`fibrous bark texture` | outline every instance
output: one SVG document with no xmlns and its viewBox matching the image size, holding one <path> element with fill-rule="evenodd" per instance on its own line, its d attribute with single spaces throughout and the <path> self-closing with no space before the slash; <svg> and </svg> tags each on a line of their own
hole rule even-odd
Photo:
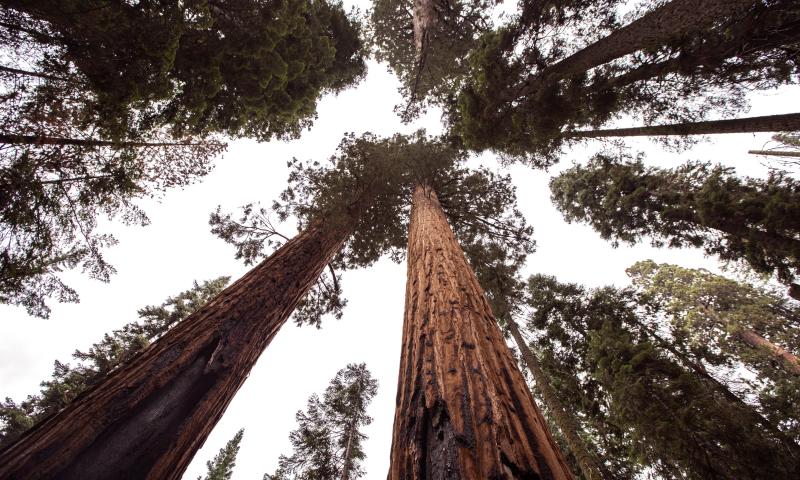
<svg viewBox="0 0 800 480">
<path fill-rule="evenodd" d="M 585 479 L 590 480 L 609 480 L 614 478 L 588 444 L 581 438 L 579 433 L 580 427 L 565 405 L 561 401 L 552 387 L 536 355 L 532 352 L 513 319 L 507 319 L 506 324 L 520 351 L 522 358 L 533 377 L 542 399 L 546 405 L 555 424 L 561 432 L 571 453 L 575 458 Z"/>
<path fill-rule="evenodd" d="M 414 192 L 408 245 L 408 275 L 402 348 L 389 480 L 428 479 L 572 479 L 569 469 L 557 448 L 491 312 L 488 302 L 457 241 L 431 188 L 419 185 Z"/>
<path fill-rule="evenodd" d="M 118 479 L 179 479 L 195 453 L 199 449 L 260 356 L 348 236 L 352 227 L 352 222 L 325 223 L 320 221 L 306 229 L 210 302 L 171 330 L 127 364 L 109 375 L 105 380 L 83 394 L 57 415 L 42 422 L 0 454 L 0 478 L 26 479 L 57 478 L 65 480 Z"/>
<path fill-rule="evenodd" d="M 800 130 L 800 113 L 764 116 L 725 120 L 708 121 L 627 128 L 582 131 L 568 132 L 567 137 L 584 137 L 588 138 L 641 136 L 694 135 L 734 133 L 767 132 L 793 131 Z"/>
</svg>

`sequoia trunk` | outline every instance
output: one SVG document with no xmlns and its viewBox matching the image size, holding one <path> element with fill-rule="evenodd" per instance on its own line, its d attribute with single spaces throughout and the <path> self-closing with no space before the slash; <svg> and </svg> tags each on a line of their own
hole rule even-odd
<svg viewBox="0 0 800 480">
<path fill-rule="evenodd" d="M 408 273 L 403 338 L 389 480 L 430 479 L 572 479 L 571 473 L 554 442 L 491 312 L 488 302 L 449 225 L 433 190 L 429 186 L 418 185 L 414 190 L 408 245 Z"/>
<path fill-rule="evenodd" d="M 506 323 L 511 334 L 520 351 L 522 358 L 533 377 L 541 396 L 558 428 L 564 437 L 571 452 L 575 458 L 586 480 L 609 480 L 613 478 L 597 456 L 579 435 L 579 426 L 555 393 L 538 359 L 528 346 L 515 321 L 509 318 Z"/>
<path fill-rule="evenodd" d="M 132 148 L 147 147 L 188 146 L 200 145 L 198 143 L 186 142 L 158 142 L 154 143 L 142 142 L 118 141 L 110 141 L 91 139 L 83 139 L 52 137 L 36 135 L 23 135 L 0 133 L 0 143 L 5 144 L 44 145 L 99 147 Z"/>
<path fill-rule="evenodd" d="M 345 221 L 314 223 L 206 305 L 169 331 L 126 365 L 113 372 L 103 381 L 78 397 L 63 411 L 39 424 L 0 454 L 0 478 L 29 479 L 38 478 L 79 479 L 83 480 L 117 478 L 179 479 L 249 373 L 253 365 L 351 232 L 359 210 L 354 208 Z"/>
<path fill-rule="evenodd" d="M 800 129 L 800 112 L 791 114 L 775 115 L 722 120 L 649 126 L 613 129 L 592 130 L 568 132 L 566 136 L 570 138 L 628 137 L 633 136 L 670 136 L 677 135 L 682 136 L 693 135 L 737 133 L 795 131 Z"/>
</svg>

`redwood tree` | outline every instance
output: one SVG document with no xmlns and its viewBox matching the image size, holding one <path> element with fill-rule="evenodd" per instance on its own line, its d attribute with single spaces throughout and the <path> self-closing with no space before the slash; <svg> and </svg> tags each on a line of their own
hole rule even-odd
<svg viewBox="0 0 800 480">
<path fill-rule="evenodd" d="M 120 471 L 137 478 L 179 478 L 222 414 L 260 355 L 356 227 L 363 213 L 379 190 L 376 182 L 362 182 L 356 174 L 340 178 L 342 189 L 326 197 L 324 204 L 307 217 L 307 223 L 302 231 L 214 299 L 171 330 L 130 362 L 78 397 L 60 413 L 41 422 L 0 453 L 0 476 L 20 479 L 48 477 L 92 479 L 118 475 Z M 359 142 L 345 140 L 341 146 L 339 168 L 346 172 L 349 158 L 363 155 Z"/>
<path fill-rule="evenodd" d="M 389 479 L 423 478 L 538 478 L 571 479 L 572 475 L 553 440 L 493 317 L 490 306 L 451 229 L 433 188 L 424 182 L 415 185 L 408 239 L 408 278 L 398 394 Z"/>
</svg>

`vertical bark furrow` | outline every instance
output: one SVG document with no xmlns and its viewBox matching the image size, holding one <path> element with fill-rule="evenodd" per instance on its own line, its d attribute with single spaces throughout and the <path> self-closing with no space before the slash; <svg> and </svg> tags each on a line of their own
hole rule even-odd
<svg viewBox="0 0 800 480">
<path fill-rule="evenodd" d="M 321 222 L 309 227 L 191 316 L 177 325 L 133 360 L 81 395 L 59 414 L 44 421 L 0 454 L 0 478 L 79 478 L 83 480 L 106 478 L 141 478 L 178 479 L 225 410 L 260 355 L 349 235 L 358 214 L 353 214 L 347 225 L 334 225 Z"/>
<path fill-rule="evenodd" d="M 488 303 L 453 234 L 431 187 L 418 186 L 415 190 L 409 231 L 408 272 L 402 354 L 389 479 L 572 479 L 571 474 L 551 437 L 495 321 Z"/>
</svg>

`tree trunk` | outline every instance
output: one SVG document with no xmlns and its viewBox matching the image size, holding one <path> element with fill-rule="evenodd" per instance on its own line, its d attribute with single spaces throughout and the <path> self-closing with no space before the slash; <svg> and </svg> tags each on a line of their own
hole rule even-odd
<svg viewBox="0 0 800 480">
<path fill-rule="evenodd" d="M 791 157 L 800 157 L 800 152 L 792 151 L 782 151 L 760 150 L 749 150 L 747 154 L 762 155 L 768 156 Z"/>
<path fill-rule="evenodd" d="M 771 342 L 752 330 L 744 329 L 736 334 L 740 339 L 753 348 L 758 348 L 765 349 L 777 360 L 784 364 L 788 371 L 796 375 L 800 375 L 800 360 L 795 355 L 783 348 Z"/>
<path fill-rule="evenodd" d="M 408 245 L 408 275 L 403 336 L 389 480 L 428 479 L 572 479 L 568 467 L 555 444 L 491 312 L 488 302 L 449 225 L 433 190 L 427 186 L 418 185 L 414 190 Z"/>
<path fill-rule="evenodd" d="M 341 480 L 349 480 L 352 461 L 351 460 L 351 455 L 352 439 L 356 433 L 357 425 L 356 425 L 358 414 L 362 411 L 361 400 L 361 393 L 363 385 L 362 381 L 364 377 L 359 377 L 359 385 L 357 398 L 359 403 L 355 408 L 353 417 L 348 426 L 346 447 L 344 453 L 342 473 Z"/>
<path fill-rule="evenodd" d="M 546 68 L 537 76 L 538 84 L 533 90 L 538 90 L 539 86 L 582 72 L 643 49 L 655 49 L 674 39 L 706 29 L 723 18 L 741 14 L 754 4 L 754 0 L 674 0 L 653 10 L 640 18 L 564 59 Z"/>
<path fill-rule="evenodd" d="M 71 82 L 72 80 L 62 77 L 47 74 L 36 72 L 18 69 L 10 67 L 0 66 L 0 72 L 5 72 L 10 73 L 16 75 L 20 75 L 33 77 L 51 80 Z"/>
<path fill-rule="evenodd" d="M 795 283 L 791 283 L 787 292 L 790 297 L 796 300 L 800 300 L 800 284 Z"/>
<path fill-rule="evenodd" d="M 800 113 L 753 117 L 725 120 L 708 121 L 627 128 L 594 130 L 569 132 L 565 134 L 568 138 L 626 137 L 633 136 L 666 136 L 677 135 L 681 136 L 692 135 L 738 133 L 794 131 L 800 130 Z"/>
<path fill-rule="evenodd" d="M 51 137 L 39 135 L 21 135 L 0 133 L 0 143 L 5 144 L 46 145 L 63 145 L 94 147 L 112 147 L 116 148 L 137 147 L 195 146 L 200 144 L 195 142 L 159 142 L 155 143 L 139 142 L 109 141 L 90 139 L 77 139 L 71 138 Z"/>
<path fill-rule="evenodd" d="M 505 322 L 521 353 L 523 360 L 533 376 L 537 387 L 555 422 L 564 437 L 586 480 L 606 480 L 614 478 L 591 449 L 583 440 L 579 434 L 580 427 L 562 403 L 553 389 L 538 359 L 528 346 L 514 320 L 510 318 Z"/>
<path fill-rule="evenodd" d="M 733 325 L 712 309 L 700 303 L 700 308 L 711 318 L 719 324 L 725 327 L 733 327 L 735 336 L 748 345 L 754 348 L 767 350 L 772 355 L 774 359 L 783 364 L 788 371 L 796 375 L 800 375 L 800 359 L 787 350 L 771 342 L 751 329 L 743 328 Z"/>
<path fill-rule="evenodd" d="M 37 478 L 82 479 L 179 479 L 249 373 L 253 365 L 351 232 L 363 204 L 360 200 L 350 208 L 346 221 L 320 221 L 312 224 L 214 299 L 171 330 L 124 366 L 112 372 L 101 382 L 78 397 L 63 411 L 37 425 L 16 442 L 0 453 L 0 478 L 29 479 Z"/>
</svg>

